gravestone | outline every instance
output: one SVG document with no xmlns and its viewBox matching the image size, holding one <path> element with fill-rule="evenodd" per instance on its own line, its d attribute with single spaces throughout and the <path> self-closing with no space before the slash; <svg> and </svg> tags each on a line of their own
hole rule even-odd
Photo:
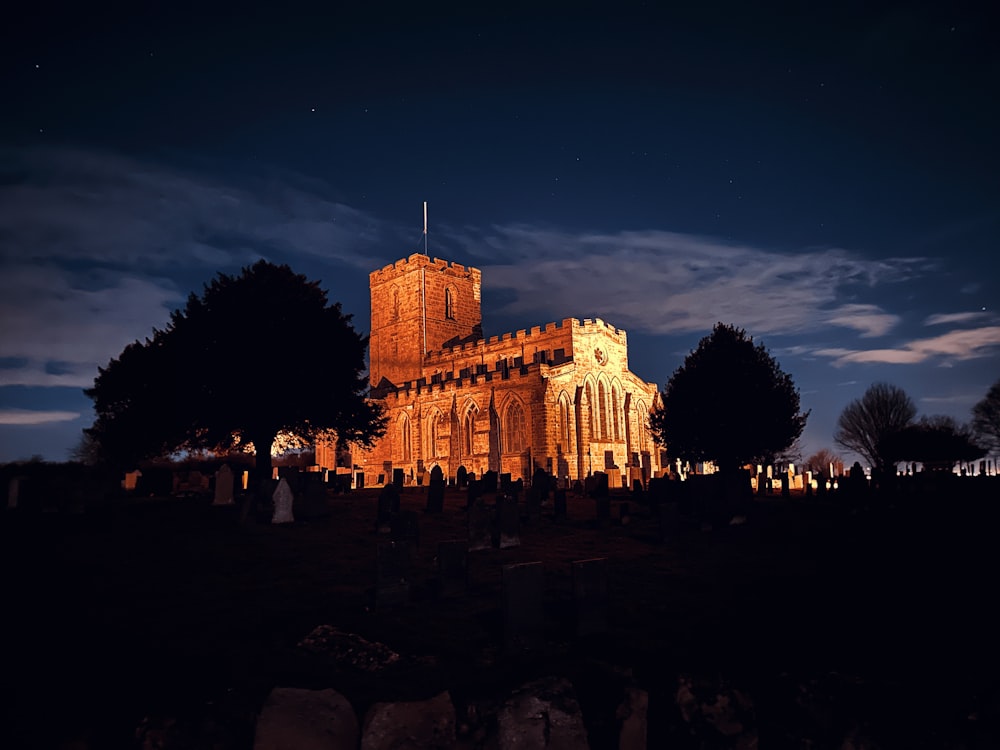
<svg viewBox="0 0 1000 750">
<path fill-rule="evenodd" d="M 503 549 L 520 546 L 519 529 L 519 514 L 517 497 L 505 495 L 498 498 L 497 509 L 499 524 L 499 547 Z"/>
<path fill-rule="evenodd" d="M 407 604 L 409 599 L 410 546 L 405 542 L 378 542 L 376 552 L 376 574 L 375 605 L 376 611 L 383 611 Z"/>
<path fill-rule="evenodd" d="M 511 491 L 512 485 L 512 475 L 509 473 L 501 473 L 499 476 L 499 488 L 500 492 L 507 493 Z"/>
<path fill-rule="evenodd" d="M 456 475 L 456 481 L 459 488 L 465 488 L 467 484 L 468 480 L 468 473 L 466 467 L 463 465 L 458 467 Z"/>
<path fill-rule="evenodd" d="M 498 477 L 497 472 L 491 470 L 483 473 L 481 480 L 481 483 L 483 488 L 484 494 L 492 494 L 497 492 Z"/>
<path fill-rule="evenodd" d="M 608 474 L 604 472 L 595 472 L 593 476 L 594 482 L 593 493 L 595 497 L 607 497 L 609 494 L 609 489 Z"/>
<path fill-rule="evenodd" d="M 582 637 L 608 632 L 608 578 L 606 557 L 574 561 L 571 564 L 574 608 L 576 619 L 576 634 Z"/>
<path fill-rule="evenodd" d="M 277 486 L 272 496 L 272 500 L 274 509 L 271 524 L 277 524 L 292 523 L 294 520 L 292 507 L 294 498 L 292 491 L 286 479 L 283 476 L 279 481 Z"/>
<path fill-rule="evenodd" d="M 412 545 L 413 548 L 419 548 L 419 514 L 415 511 L 401 511 L 391 516 L 390 525 L 391 540 L 398 542 L 406 542 Z"/>
<path fill-rule="evenodd" d="M 469 540 L 468 547 L 469 551 L 478 551 L 492 548 L 492 510 L 487 506 L 482 497 L 477 497 L 470 505 L 468 511 L 468 530 Z"/>
<path fill-rule="evenodd" d="M 379 494 L 377 504 L 376 531 L 388 527 L 391 519 L 393 515 L 399 512 L 400 506 L 400 496 L 398 488 L 393 484 L 384 485 Z"/>
<path fill-rule="evenodd" d="M 467 489 L 467 503 L 466 507 L 469 508 L 484 496 L 482 481 L 473 480 L 469 481 Z"/>
<path fill-rule="evenodd" d="M 428 489 L 426 508 L 426 512 L 431 513 L 443 513 L 445 489 L 445 483 L 443 479 L 431 479 Z"/>
<path fill-rule="evenodd" d="M 401 468 L 394 468 L 392 474 L 392 484 L 396 486 L 398 489 L 402 489 L 404 484 L 404 470 Z"/>
<path fill-rule="evenodd" d="M 565 488 L 557 488 L 554 493 L 554 516 L 556 522 L 561 522 L 567 520 L 567 492 Z"/>
<path fill-rule="evenodd" d="M 544 587 L 543 566 L 541 562 L 530 562 L 503 566 L 502 571 L 502 587 L 505 649 L 510 653 L 541 648 L 544 644 Z"/>
<path fill-rule="evenodd" d="M 440 481 L 444 482 L 444 478 L 443 471 L 439 465 L 436 465 L 431 469 L 429 478 L 431 482 L 436 481 Z"/>
<path fill-rule="evenodd" d="M 459 540 L 440 542 L 438 546 L 438 570 L 440 582 L 440 591 L 443 596 L 449 596 L 464 593 L 467 587 L 468 573 L 468 558 L 469 546 L 467 542 Z"/>
<path fill-rule="evenodd" d="M 227 464 L 223 464 L 216 472 L 215 476 L 214 505 L 229 505 L 233 504 L 234 486 L 234 478 L 232 469 Z"/>
</svg>

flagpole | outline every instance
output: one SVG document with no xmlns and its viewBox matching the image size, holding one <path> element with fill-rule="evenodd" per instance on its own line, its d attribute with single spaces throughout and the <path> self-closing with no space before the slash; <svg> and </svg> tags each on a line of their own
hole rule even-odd
<svg viewBox="0 0 1000 750">
<path fill-rule="evenodd" d="M 427 253 L 428 246 L 427 217 L 427 201 L 423 201 L 423 226 L 424 244 L 425 256 Z"/>
</svg>

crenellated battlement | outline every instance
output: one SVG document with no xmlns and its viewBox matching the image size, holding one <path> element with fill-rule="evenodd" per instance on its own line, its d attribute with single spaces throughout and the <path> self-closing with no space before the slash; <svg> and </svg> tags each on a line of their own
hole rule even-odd
<svg viewBox="0 0 1000 750">
<path fill-rule="evenodd" d="M 481 271 L 477 268 L 438 258 L 432 258 L 421 253 L 415 253 L 406 258 L 398 260 L 370 273 L 370 282 L 372 286 L 396 279 L 401 275 L 414 270 L 424 269 L 428 271 L 434 271 L 458 278 L 466 278 L 481 279 Z"/>
<path fill-rule="evenodd" d="M 498 363 L 494 370 L 489 369 L 485 366 L 464 369 L 458 373 L 447 372 L 406 382 L 396 386 L 391 390 L 378 396 L 391 406 L 398 402 L 407 402 L 414 394 L 431 393 L 460 393 L 465 389 L 490 383 L 497 385 L 519 380 L 536 378 L 539 374 L 546 375 L 551 365 L 543 361 L 525 364 L 519 363 L 513 366 Z"/>
<path fill-rule="evenodd" d="M 550 341 L 561 343 L 560 348 L 572 352 L 572 332 L 602 332 L 623 345 L 627 345 L 627 334 L 625 330 L 617 328 L 599 318 L 587 319 L 566 318 L 558 322 L 549 322 L 543 326 L 534 326 L 529 329 L 520 329 L 483 339 L 429 352 L 424 357 L 424 367 L 431 367 L 475 354 L 490 359 L 502 356 L 511 350 L 512 345 L 521 344 L 534 346 L 539 349 L 555 349 L 557 346 L 547 346 Z"/>
</svg>

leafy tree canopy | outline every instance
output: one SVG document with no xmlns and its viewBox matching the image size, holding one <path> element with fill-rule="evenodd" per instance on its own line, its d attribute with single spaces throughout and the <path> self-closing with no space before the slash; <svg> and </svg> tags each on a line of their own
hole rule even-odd
<svg viewBox="0 0 1000 750">
<path fill-rule="evenodd" d="M 972 461 L 985 455 L 985 450 L 975 442 L 971 428 L 964 425 L 960 425 L 950 416 L 937 415 L 921 417 L 916 423 L 908 425 L 889 439 L 891 452 L 901 460 L 919 462 L 928 470 L 951 471 L 956 463 L 963 461 Z"/>
<path fill-rule="evenodd" d="M 378 405 L 367 400 L 364 357 L 368 339 L 353 330 L 351 316 L 342 314 L 340 304 L 328 304 L 326 291 L 284 265 L 275 265 L 262 260 L 233 277 L 220 273 L 199 295 L 191 293 L 184 308 L 173 312 L 167 326 L 142 342 L 132 342 L 96 376 L 94 386 L 84 392 L 95 403 L 96 421 L 85 433 L 99 445 L 103 459 L 126 463 L 189 449 L 227 450 L 253 442 L 258 470 L 270 471 L 270 449 L 279 432 L 310 441 L 333 430 L 340 439 L 368 444 L 384 432 L 384 418 Z"/>
<path fill-rule="evenodd" d="M 995 453 L 1000 453 L 1000 379 L 990 387 L 985 397 L 973 407 L 973 414 L 972 427 L 980 443 L 985 447 Z"/>
<path fill-rule="evenodd" d="M 715 461 L 723 470 L 759 462 L 766 457 L 780 454 L 794 444 L 804 428 L 809 413 L 800 413 L 800 398 L 791 376 L 783 372 L 762 344 L 755 344 L 743 329 L 717 323 L 710 335 L 702 339 L 668 381 L 659 407 L 651 416 L 651 426 L 659 442 L 666 446 L 672 457 L 693 461 Z"/>
<path fill-rule="evenodd" d="M 899 387 L 885 383 L 876 383 L 869 387 L 863 396 L 847 405 L 839 417 L 834 437 L 837 444 L 862 456 L 877 470 L 884 471 L 904 458 L 898 455 L 898 443 L 894 441 L 895 435 L 911 424 L 916 414 L 916 408 L 911 398 Z"/>
</svg>

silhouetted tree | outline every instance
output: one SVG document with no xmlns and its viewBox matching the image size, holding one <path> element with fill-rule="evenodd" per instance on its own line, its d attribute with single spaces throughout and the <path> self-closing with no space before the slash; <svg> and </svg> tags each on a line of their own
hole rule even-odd
<svg viewBox="0 0 1000 750">
<path fill-rule="evenodd" d="M 984 398 L 973 407 L 973 414 L 972 427 L 981 445 L 995 453 L 1000 453 L 1000 379 L 991 386 Z"/>
<path fill-rule="evenodd" d="M 97 418 L 86 434 L 99 444 L 103 458 L 129 463 L 186 449 L 227 450 L 253 442 L 258 472 L 264 477 L 270 474 L 272 444 L 279 432 L 309 441 L 332 430 L 343 439 L 368 445 L 385 431 L 381 408 L 365 398 L 367 390 L 364 359 L 367 338 L 355 332 L 339 303 L 328 305 L 326 291 L 286 266 L 260 261 L 233 277 L 219 273 L 199 297 L 192 293 L 183 309 L 172 312 L 169 324 L 142 342 L 133 342 L 96 377 L 94 386 L 84 392 L 94 403 Z"/>
<path fill-rule="evenodd" d="M 692 461 L 713 460 L 723 470 L 734 469 L 748 463 L 756 463 L 766 456 L 780 454 L 794 444 L 804 428 L 809 413 L 800 413 L 800 397 L 791 377 L 783 371 L 761 343 L 756 345 L 743 329 L 717 323 L 710 335 L 705 337 L 673 374 L 666 386 L 660 407 L 651 415 L 651 428 L 672 457 Z"/>
<path fill-rule="evenodd" d="M 915 423 L 909 425 L 888 439 L 891 453 L 902 460 L 922 463 L 926 470 L 951 471 L 959 461 L 972 461 L 985 455 L 986 450 L 975 442 L 971 428 L 965 425 L 961 425 L 952 417 L 943 415 L 923 416 Z"/>
<path fill-rule="evenodd" d="M 830 465 L 833 464 L 835 471 L 843 472 L 843 461 L 841 457 L 833 451 L 826 448 L 822 448 L 807 458 L 805 462 L 806 469 L 815 472 L 820 472 L 827 476 L 830 474 Z"/>
<path fill-rule="evenodd" d="M 837 444 L 862 456 L 879 472 L 883 472 L 902 458 L 895 451 L 894 436 L 910 424 L 916 415 L 916 408 L 909 396 L 899 387 L 885 383 L 876 383 L 869 387 L 862 397 L 851 402 L 841 413 L 834 436 Z"/>
</svg>

